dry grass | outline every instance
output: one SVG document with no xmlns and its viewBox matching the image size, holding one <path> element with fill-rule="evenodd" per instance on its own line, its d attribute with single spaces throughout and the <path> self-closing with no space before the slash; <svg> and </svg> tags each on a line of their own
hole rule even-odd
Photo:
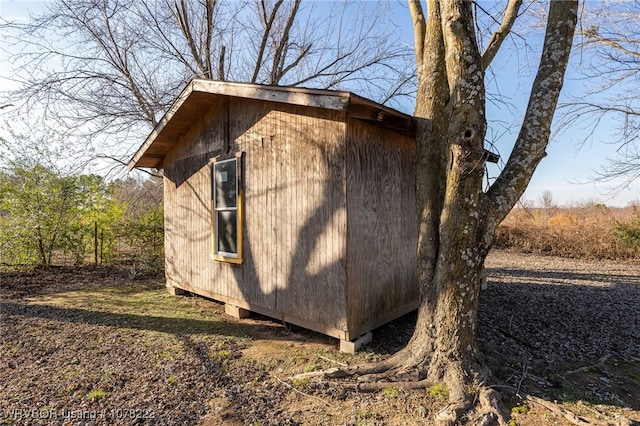
<svg viewBox="0 0 640 426">
<path fill-rule="evenodd" d="M 610 208 L 600 204 L 588 204 L 573 207 L 545 209 L 539 208 L 515 208 L 500 226 L 497 233 L 495 248 L 517 249 L 525 252 L 574 258 L 623 260 L 630 259 L 640 259 L 640 244 L 634 244 L 624 240 L 616 229 L 622 226 L 640 223 L 640 206 L 631 206 L 623 208 Z"/>
</svg>

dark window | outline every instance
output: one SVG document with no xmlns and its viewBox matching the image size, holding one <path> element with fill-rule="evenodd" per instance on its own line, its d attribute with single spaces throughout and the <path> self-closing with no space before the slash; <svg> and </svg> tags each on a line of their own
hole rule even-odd
<svg viewBox="0 0 640 426">
<path fill-rule="evenodd" d="M 242 262 L 242 203 L 240 179 L 241 155 L 230 159 L 218 160 L 213 164 L 213 180 L 212 184 L 213 202 L 214 257 L 218 260 Z"/>
<path fill-rule="evenodd" d="M 237 255 L 238 252 L 237 247 L 237 239 L 238 235 L 237 228 L 237 211 L 217 211 L 216 213 L 218 235 L 217 252 L 220 252 Z"/>
</svg>

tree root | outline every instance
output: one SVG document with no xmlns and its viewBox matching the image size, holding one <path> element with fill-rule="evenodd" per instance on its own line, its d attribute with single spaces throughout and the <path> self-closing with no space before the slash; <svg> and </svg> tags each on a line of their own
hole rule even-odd
<svg viewBox="0 0 640 426">
<path fill-rule="evenodd" d="M 416 366 L 409 368 L 405 365 L 413 365 L 410 363 L 398 361 L 399 357 L 393 357 L 386 360 L 373 363 L 342 367 L 336 367 L 326 370 L 297 374 L 290 377 L 291 380 L 300 379 L 308 379 L 316 377 L 320 377 L 326 379 L 339 379 L 354 378 L 356 383 L 347 384 L 343 381 L 335 383 L 341 386 L 344 386 L 364 392 L 375 392 L 390 386 L 400 387 L 404 389 L 416 389 L 424 386 L 414 386 L 414 383 L 422 381 L 425 377 Z M 409 387 L 403 387 L 403 382 Z"/>
<path fill-rule="evenodd" d="M 505 410 L 501 402 L 500 396 L 495 390 L 483 385 L 470 386 L 470 381 L 475 380 L 478 376 L 471 377 L 458 367 L 444 370 L 443 365 L 430 365 L 429 369 L 436 371 L 448 371 L 447 375 L 439 380 L 429 377 L 421 367 L 390 359 L 386 362 L 348 367 L 340 367 L 322 371 L 300 374 L 290 377 L 291 380 L 315 377 L 328 380 L 331 386 L 367 393 L 372 393 L 391 387 L 400 390 L 428 389 L 432 385 L 439 383 L 447 383 L 449 390 L 449 404 L 433 415 L 433 421 L 439 425 L 454 425 L 462 423 L 476 425 L 507 425 Z"/>
<path fill-rule="evenodd" d="M 629 426 L 633 423 L 626 419 L 602 420 L 581 416 L 557 403 L 523 393 L 511 386 L 501 385 L 489 386 L 482 384 L 474 384 L 475 392 L 471 395 L 466 390 L 460 391 L 466 384 L 461 375 L 454 372 L 446 376 L 443 381 L 448 384 L 458 382 L 454 387 L 458 391 L 452 391 L 448 404 L 434 415 L 433 421 L 439 425 L 447 425 L 466 424 L 482 426 L 495 425 L 507 426 L 508 415 L 495 388 L 504 389 L 520 398 L 526 404 L 539 406 L 556 414 L 576 426 Z M 377 392 L 390 387 L 401 390 L 427 389 L 435 383 L 433 379 L 422 377 L 424 374 L 407 378 L 407 372 L 414 370 L 395 362 L 380 363 L 348 367 L 338 367 L 327 370 L 299 374 L 288 378 L 291 380 L 305 378 L 317 378 L 326 379 L 332 386 L 367 393 Z"/>
<path fill-rule="evenodd" d="M 609 353 L 599 359 L 597 363 L 592 365 L 586 366 L 573 370 L 567 371 L 566 374 L 573 374 L 578 373 L 585 372 L 591 369 L 600 367 L 606 363 L 613 355 L 614 354 Z"/>
<path fill-rule="evenodd" d="M 629 426 L 632 424 L 629 420 L 622 418 L 615 421 L 594 419 L 581 416 L 555 402 L 550 402 L 540 398 L 530 395 L 521 395 L 524 402 L 538 405 L 558 415 L 563 417 L 572 424 L 580 426 Z"/>
<path fill-rule="evenodd" d="M 362 381 L 355 382 L 333 381 L 329 382 L 332 386 L 341 387 L 359 392 L 368 393 L 376 392 L 386 388 L 393 387 L 397 389 L 406 390 L 422 389 L 427 388 L 431 383 L 425 380 L 420 381 L 378 381 L 372 382 L 368 381 L 360 382 Z"/>
</svg>

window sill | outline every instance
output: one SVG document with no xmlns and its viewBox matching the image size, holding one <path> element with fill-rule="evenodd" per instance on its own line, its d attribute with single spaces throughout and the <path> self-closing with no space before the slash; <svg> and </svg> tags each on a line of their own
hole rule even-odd
<svg viewBox="0 0 640 426">
<path fill-rule="evenodd" d="M 235 258 L 218 255 L 214 255 L 213 258 L 216 261 L 234 264 L 242 264 L 243 262 L 243 258 Z"/>
</svg>

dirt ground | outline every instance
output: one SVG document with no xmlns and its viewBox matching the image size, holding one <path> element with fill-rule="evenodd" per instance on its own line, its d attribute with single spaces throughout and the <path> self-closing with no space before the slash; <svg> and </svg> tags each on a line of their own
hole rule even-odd
<svg viewBox="0 0 640 426">
<path fill-rule="evenodd" d="M 446 401 L 446 389 L 435 387 L 419 391 L 404 391 L 390 387 L 374 394 L 364 394 L 312 380 L 289 380 L 293 374 L 384 359 L 402 347 L 410 337 L 415 317 L 412 313 L 374 331 L 374 341 L 355 356 L 339 353 L 337 340 L 260 316 L 239 320 L 225 316 L 222 304 L 196 297 L 171 297 L 159 280 L 132 281 L 124 270 L 101 268 L 55 268 L 50 271 L 0 272 L 0 424 L 48 424 L 271 425 L 423 425 Z M 602 424 L 640 424 L 640 264 L 576 260 L 494 250 L 487 259 L 488 289 L 482 292 L 478 322 L 478 340 L 507 406 L 512 409 L 511 419 L 516 425 L 571 424 L 560 413 L 518 397 L 528 394 Z"/>
</svg>

